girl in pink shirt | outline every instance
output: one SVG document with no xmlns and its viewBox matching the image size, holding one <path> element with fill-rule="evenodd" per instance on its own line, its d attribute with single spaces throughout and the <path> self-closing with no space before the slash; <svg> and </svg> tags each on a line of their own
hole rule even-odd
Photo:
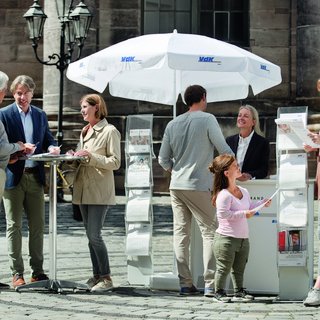
<svg viewBox="0 0 320 320">
<path fill-rule="evenodd" d="M 236 179 L 241 176 L 239 166 L 234 156 L 229 154 L 224 154 L 215 158 L 209 168 L 210 171 L 215 174 L 212 203 L 216 207 L 219 226 L 215 233 L 214 244 L 214 253 L 216 261 L 215 288 L 214 301 L 223 302 L 238 301 L 236 302 L 253 300 L 253 296 L 249 295 L 243 288 L 243 277 L 249 253 L 249 233 L 247 219 L 252 217 L 257 212 L 253 209 L 264 202 L 266 206 L 270 206 L 271 200 L 266 199 L 256 202 L 251 201 L 248 191 L 244 188 L 236 185 Z M 230 271 L 234 290 L 234 296 L 232 299 L 226 295 L 225 288 L 226 279 Z"/>
</svg>

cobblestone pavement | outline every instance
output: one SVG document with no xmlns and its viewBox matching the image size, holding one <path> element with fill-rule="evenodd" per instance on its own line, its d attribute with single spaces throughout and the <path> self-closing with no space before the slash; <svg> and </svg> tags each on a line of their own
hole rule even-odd
<svg viewBox="0 0 320 320">
<path fill-rule="evenodd" d="M 126 279 L 126 260 L 124 244 L 125 237 L 124 216 L 125 206 L 123 198 L 119 197 L 119 204 L 111 208 L 108 214 L 103 233 L 109 252 L 113 280 L 115 287 L 114 291 L 102 294 L 95 294 L 82 291 L 77 292 L 67 291 L 60 294 L 46 291 L 37 291 L 29 290 L 18 293 L 11 289 L 1 291 L 0 296 L 0 319 L 12 320 L 30 319 L 125 319 L 194 319 L 198 320 L 205 319 L 233 320 L 258 319 L 279 320 L 288 319 L 307 320 L 320 319 L 320 313 L 318 308 L 305 308 L 301 302 L 291 302 L 277 301 L 272 297 L 258 297 L 253 303 L 240 303 L 220 304 L 214 303 L 209 299 L 202 296 L 182 297 L 175 292 L 163 291 L 152 291 L 145 287 L 130 286 Z M 91 266 L 85 233 L 81 222 L 75 221 L 72 217 L 72 208 L 70 203 L 58 203 L 57 266 L 57 279 L 69 280 L 84 283 L 91 274 Z M 154 201 L 154 233 L 153 238 L 154 272 L 169 272 L 173 270 L 172 235 L 172 213 L 167 197 L 156 197 Z M 9 271 L 6 247 L 4 212 L 0 211 L 0 281 L 10 283 L 11 279 Z M 48 226 L 45 238 L 45 269 L 48 273 L 49 265 Z M 23 245 L 24 254 L 27 252 L 27 233 L 25 228 L 23 234 L 24 238 Z M 25 255 L 26 272 L 25 277 L 28 281 L 30 271 L 27 261 L 27 255 Z"/>
</svg>

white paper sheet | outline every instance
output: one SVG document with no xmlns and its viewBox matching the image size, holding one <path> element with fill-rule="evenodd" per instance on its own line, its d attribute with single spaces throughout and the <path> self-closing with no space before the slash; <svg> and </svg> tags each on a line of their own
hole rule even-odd
<svg viewBox="0 0 320 320">
<path fill-rule="evenodd" d="M 257 212 L 263 208 L 264 206 L 265 208 L 265 203 L 263 203 L 258 206 L 250 210 L 250 211 L 254 211 Z M 265 199 L 270 199 L 270 200 L 278 193 L 279 189 L 278 189 L 269 197 Z"/>
<path fill-rule="evenodd" d="M 283 154 L 280 156 L 279 179 L 279 189 L 298 189 L 306 187 L 307 157 L 306 153 L 297 153 L 295 154 Z"/>
<path fill-rule="evenodd" d="M 314 143 L 310 137 L 307 135 L 310 133 L 301 117 L 296 117 L 292 118 L 283 118 L 275 119 L 275 121 L 278 126 L 280 131 L 279 133 L 285 135 L 289 136 L 291 140 L 297 138 L 301 141 L 297 144 L 302 147 L 304 143 L 315 148 L 319 148 L 320 146 L 320 145 Z M 296 137 L 292 136 L 296 135 Z"/>
<path fill-rule="evenodd" d="M 151 225 L 143 224 L 129 224 L 127 233 L 126 246 L 126 254 L 130 256 L 147 256 L 150 254 L 151 242 L 151 235 L 152 231 L 151 229 Z"/>
<path fill-rule="evenodd" d="M 141 221 L 149 221 L 149 214 L 150 200 L 148 199 L 134 199 L 130 201 L 128 201 L 127 206 L 126 215 L 126 219 L 128 222 Z"/>
<path fill-rule="evenodd" d="M 280 192 L 279 205 L 279 224 L 284 227 L 305 227 L 307 224 L 308 205 L 307 200 L 307 193 L 305 189 L 301 189 L 297 190 L 286 190 Z"/>
</svg>

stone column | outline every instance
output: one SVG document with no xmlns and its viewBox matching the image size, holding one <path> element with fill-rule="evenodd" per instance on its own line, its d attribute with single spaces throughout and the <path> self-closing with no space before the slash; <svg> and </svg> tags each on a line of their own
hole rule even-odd
<svg viewBox="0 0 320 320">
<path fill-rule="evenodd" d="M 296 43 L 297 51 L 297 101 L 310 107 L 316 107 L 318 103 L 318 99 L 316 98 L 318 95 L 316 87 L 317 79 L 320 78 L 320 4 L 319 0 L 297 0 L 297 45 Z"/>
</svg>

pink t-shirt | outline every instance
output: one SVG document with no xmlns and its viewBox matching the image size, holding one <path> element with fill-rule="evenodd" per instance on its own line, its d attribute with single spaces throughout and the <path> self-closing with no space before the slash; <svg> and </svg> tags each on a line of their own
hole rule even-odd
<svg viewBox="0 0 320 320">
<path fill-rule="evenodd" d="M 251 201 L 249 193 L 245 188 L 239 186 L 243 196 L 240 200 L 234 196 L 226 189 L 221 190 L 218 195 L 216 200 L 217 216 L 218 221 L 219 225 L 216 232 L 222 235 L 238 238 L 244 239 L 249 237 L 249 232 L 247 220 L 245 212 L 249 210 L 254 208 L 264 201 Z"/>
</svg>

